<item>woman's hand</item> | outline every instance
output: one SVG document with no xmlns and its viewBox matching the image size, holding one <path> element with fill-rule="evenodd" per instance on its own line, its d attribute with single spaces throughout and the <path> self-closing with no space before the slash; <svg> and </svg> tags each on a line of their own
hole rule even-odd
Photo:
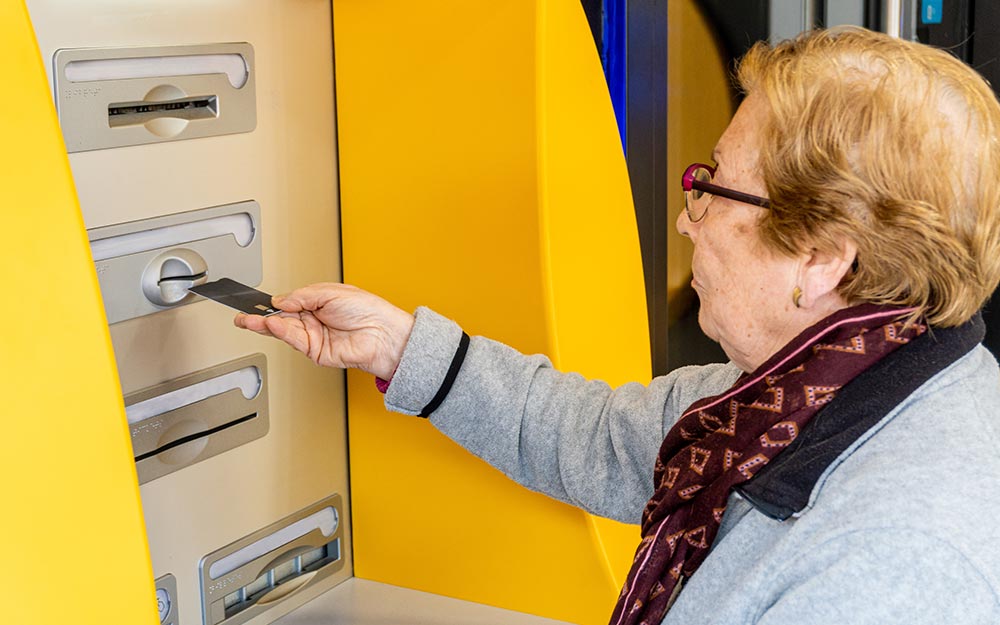
<svg viewBox="0 0 1000 625">
<path fill-rule="evenodd" d="M 284 312 L 268 317 L 240 314 L 233 320 L 236 326 L 280 339 L 305 354 L 319 365 L 342 368 L 358 368 L 384 379 L 390 379 L 398 364 L 414 323 L 414 317 L 377 296 L 352 286 L 336 283 L 320 283 L 301 288 L 286 295 L 273 297 L 273 306 Z"/>
</svg>

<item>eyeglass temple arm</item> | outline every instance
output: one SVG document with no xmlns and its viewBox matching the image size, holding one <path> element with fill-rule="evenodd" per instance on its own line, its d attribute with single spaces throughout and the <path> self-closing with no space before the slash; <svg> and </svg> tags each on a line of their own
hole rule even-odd
<svg viewBox="0 0 1000 625">
<path fill-rule="evenodd" d="M 770 201 L 765 198 L 729 189 L 695 179 L 692 179 L 691 184 L 692 188 L 718 196 L 766 208 L 770 208 Z"/>
</svg>

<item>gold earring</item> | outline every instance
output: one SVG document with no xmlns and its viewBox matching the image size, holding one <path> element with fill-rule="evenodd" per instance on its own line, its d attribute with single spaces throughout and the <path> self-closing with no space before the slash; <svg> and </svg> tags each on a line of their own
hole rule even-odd
<svg viewBox="0 0 1000 625">
<path fill-rule="evenodd" d="M 793 303 L 796 308 L 801 308 L 800 301 L 802 294 L 802 290 L 797 286 L 793 288 L 792 299 Z"/>
</svg>

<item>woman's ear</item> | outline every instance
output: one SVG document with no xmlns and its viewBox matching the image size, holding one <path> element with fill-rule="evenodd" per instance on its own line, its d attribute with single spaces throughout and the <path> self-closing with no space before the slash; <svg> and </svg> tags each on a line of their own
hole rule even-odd
<svg viewBox="0 0 1000 625">
<path fill-rule="evenodd" d="M 839 298 L 838 287 L 849 271 L 857 255 L 857 245 L 851 239 L 843 238 L 838 246 L 831 251 L 824 251 L 814 248 L 805 254 L 800 276 L 800 287 L 803 292 L 798 304 L 803 308 L 811 308 L 819 302 L 823 302 L 833 297 Z"/>
</svg>

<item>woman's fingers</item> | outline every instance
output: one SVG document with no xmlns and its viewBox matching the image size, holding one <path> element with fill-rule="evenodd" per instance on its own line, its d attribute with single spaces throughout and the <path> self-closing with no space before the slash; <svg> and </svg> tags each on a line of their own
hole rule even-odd
<svg viewBox="0 0 1000 625">
<path fill-rule="evenodd" d="M 265 317 L 258 315 L 248 315 L 240 312 L 233 320 L 234 326 L 252 331 L 265 336 L 272 336 L 265 323 Z"/>
<path fill-rule="evenodd" d="M 274 297 L 272 301 L 274 306 L 288 312 L 313 311 L 320 309 L 339 295 L 345 294 L 349 291 L 358 291 L 355 288 L 338 283 L 318 283 L 297 289 L 287 294 Z"/>
<path fill-rule="evenodd" d="M 298 315 L 275 315 L 264 318 L 267 328 L 272 336 L 285 342 L 297 350 L 305 354 L 309 354 L 310 339 Z"/>
<path fill-rule="evenodd" d="M 301 320 L 304 329 L 309 341 L 308 352 L 306 352 L 310 359 L 319 364 L 332 364 L 329 362 L 323 362 L 324 350 L 326 346 L 325 336 L 326 330 L 325 326 L 312 314 L 304 311 L 301 315 Z M 327 361 L 331 360 L 328 356 Z"/>
<path fill-rule="evenodd" d="M 272 304 L 284 312 L 267 317 L 240 315 L 234 319 L 234 325 L 282 340 L 320 365 L 336 367 L 356 367 L 380 375 L 391 375 L 398 363 L 414 322 L 413 316 L 379 297 L 353 286 L 336 283 L 319 283 L 300 288 L 284 296 L 275 297 Z"/>
<path fill-rule="evenodd" d="M 319 323 L 310 313 L 282 313 L 275 315 L 267 316 L 239 314 L 234 320 L 234 326 L 250 330 L 262 335 L 276 338 L 285 342 L 297 350 L 316 360 L 311 348 L 312 344 L 322 344 L 321 335 L 314 340 L 310 333 L 322 332 L 322 326 L 316 329 L 315 324 Z M 300 317 L 307 317 L 313 320 L 313 326 L 308 331 Z"/>
</svg>

